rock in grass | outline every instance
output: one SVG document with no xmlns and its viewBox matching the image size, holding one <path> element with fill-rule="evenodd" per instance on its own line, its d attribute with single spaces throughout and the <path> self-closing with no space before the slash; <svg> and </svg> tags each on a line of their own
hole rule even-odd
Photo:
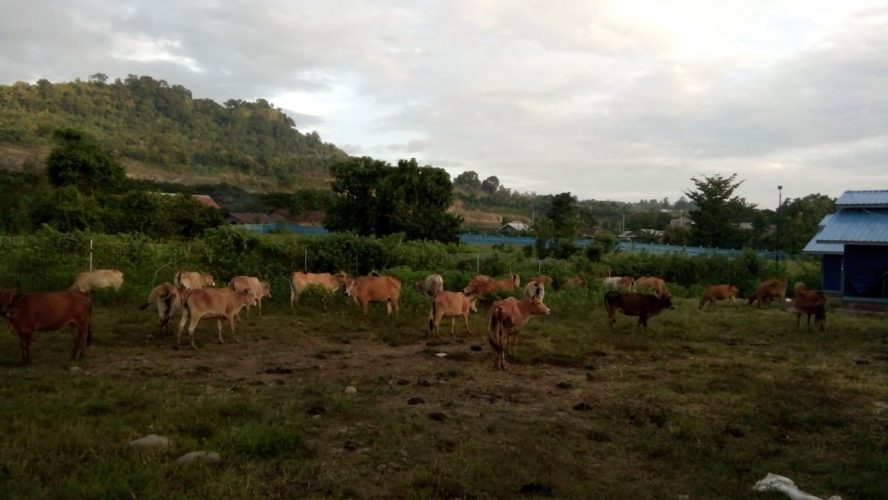
<svg viewBox="0 0 888 500">
<path fill-rule="evenodd" d="M 421 404 L 425 404 L 426 402 L 423 398 L 419 397 L 412 397 L 408 400 L 408 404 L 411 405 Z"/>
<path fill-rule="evenodd" d="M 151 434 L 139 439 L 131 441 L 129 444 L 130 447 L 138 449 L 166 449 L 170 448 L 171 443 L 169 438 L 155 434 Z"/>
<path fill-rule="evenodd" d="M 346 394 L 353 395 L 357 393 L 357 388 L 353 386 L 347 386 L 344 391 L 345 393 Z"/>
<path fill-rule="evenodd" d="M 439 412 L 433 412 L 428 415 L 430 419 L 431 419 L 435 421 L 442 422 L 446 421 L 447 417 L 445 413 Z"/>
<path fill-rule="evenodd" d="M 180 457 L 176 461 L 177 464 L 190 464 L 195 462 L 210 463 L 216 463 L 222 461 L 219 453 L 211 451 L 192 451 Z"/>
</svg>

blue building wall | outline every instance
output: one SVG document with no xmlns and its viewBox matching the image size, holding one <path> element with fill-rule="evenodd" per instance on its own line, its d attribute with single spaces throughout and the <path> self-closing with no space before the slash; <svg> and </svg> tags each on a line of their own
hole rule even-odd
<svg viewBox="0 0 888 500">
<path fill-rule="evenodd" d="M 822 255 L 822 267 L 823 291 L 838 293 L 842 291 L 842 255 L 828 254 Z"/>
</svg>

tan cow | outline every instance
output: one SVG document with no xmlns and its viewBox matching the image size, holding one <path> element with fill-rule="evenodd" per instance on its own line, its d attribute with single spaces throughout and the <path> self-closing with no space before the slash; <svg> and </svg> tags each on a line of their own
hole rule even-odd
<svg viewBox="0 0 888 500">
<path fill-rule="evenodd" d="M 532 280 L 525 286 L 524 291 L 524 298 L 536 298 L 542 302 L 545 296 L 545 284 L 536 280 Z"/>
<path fill-rule="evenodd" d="M 191 346 L 196 349 L 194 341 L 194 331 L 202 318 L 217 319 L 218 339 L 220 344 L 224 343 L 222 335 L 222 318 L 228 319 L 231 335 L 236 343 L 240 342 L 236 335 L 235 321 L 234 317 L 244 306 L 256 304 L 256 298 L 248 292 L 235 292 L 227 288 L 200 288 L 186 291 L 183 297 L 184 310 L 180 322 L 177 334 L 177 345 L 180 344 L 181 336 L 187 322 Z"/>
<path fill-rule="evenodd" d="M 271 291 L 270 284 L 265 281 L 261 281 L 257 278 L 252 276 L 235 276 L 229 281 L 228 286 L 229 289 L 236 292 L 247 292 L 256 298 L 257 303 L 260 316 L 262 316 L 262 299 L 266 297 L 271 298 Z M 246 307 L 248 319 L 250 316 L 250 305 Z"/>
<path fill-rule="evenodd" d="M 659 297 L 671 297 L 665 282 L 662 278 L 644 276 L 635 280 L 636 291 L 649 290 Z"/>
<path fill-rule="evenodd" d="M 507 366 L 505 358 L 506 351 L 511 346 L 513 356 L 517 349 L 517 336 L 520 330 L 529 320 L 533 315 L 550 315 L 550 309 L 539 300 L 526 298 L 519 301 L 513 297 L 508 298 L 494 302 L 490 309 L 488 323 L 488 340 L 495 353 L 494 364 L 495 368 L 506 370 Z"/>
<path fill-rule="evenodd" d="M 485 275 L 479 275 L 472 279 L 469 284 L 465 287 L 463 291 L 466 295 L 483 296 L 489 295 L 498 292 L 510 292 L 520 286 L 520 275 L 511 272 L 508 279 L 497 280 Z"/>
<path fill-rule="evenodd" d="M 174 277 L 173 284 L 186 290 L 198 289 L 206 287 L 213 287 L 216 285 L 213 274 L 190 271 L 177 271 Z"/>
<path fill-rule="evenodd" d="M 428 297 L 433 297 L 436 293 L 444 290 L 444 286 L 443 277 L 438 274 L 429 274 L 424 280 L 416 282 L 413 288 Z"/>
<path fill-rule="evenodd" d="M 587 283 L 584 277 L 578 276 L 573 276 L 567 277 L 563 280 L 561 287 L 563 289 L 582 287 L 586 287 Z"/>
<path fill-rule="evenodd" d="M 536 281 L 543 284 L 545 286 L 551 286 L 553 282 L 553 280 L 550 276 L 546 275 L 539 275 L 532 278 L 531 277 L 531 281 Z"/>
<path fill-rule="evenodd" d="M 469 334 L 472 333 L 469 326 L 469 312 L 477 312 L 476 298 L 467 296 L 461 292 L 440 291 L 432 298 L 431 307 L 428 322 L 429 333 L 434 329 L 436 336 L 440 336 L 440 330 L 439 326 L 442 318 L 447 317 L 451 318 L 451 337 L 454 337 L 455 323 L 456 317 L 460 316 L 464 317 L 466 329 Z"/>
<path fill-rule="evenodd" d="M 113 288 L 115 292 L 119 290 L 123 284 L 124 280 L 124 276 L 121 271 L 113 269 L 99 269 L 91 271 L 79 273 L 71 287 L 69 289 L 87 293 L 93 290 L 105 288 Z"/>
<path fill-rule="evenodd" d="M 815 319 L 815 327 L 819 322 L 819 331 L 824 332 L 826 316 L 826 296 L 822 291 L 812 290 L 808 290 L 803 282 L 796 282 L 794 288 L 793 306 L 796 311 L 798 331 L 800 324 L 800 318 L 802 314 L 807 314 L 807 330 L 810 331 L 811 327 L 811 316 L 814 315 Z"/>
<path fill-rule="evenodd" d="M 31 363 L 31 346 L 34 332 L 59 330 L 68 326 L 75 326 L 75 334 L 71 357 L 75 360 L 84 354 L 86 346 L 91 345 L 91 300 L 87 294 L 74 290 L 46 293 L 24 294 L 17 289 L 2 289 L 0 293 L 0 316 L 4 316 L 13 334 L 18 338 L 24 364 Z"/>
<path fill-rule="evenodd" d="M 629 291 L 636 291 L 636 280 L 630 276 L 614 276 L 610 277 L 606 277 L 601 280 L 604 291 L 616 291 L 620 290 Z"/>
<path fill-rule="evenodd" d="M 769 305 L 772 299 L 779 299 L 781 309 L 785 309 L 786 281 L 779 279 L 773 278 L 762 282 L 758 285 L 755 292 L 749 296 L 748 301 L 749 304 L 757 303 L 757 307 L 761 308 L 763 303 Z"/>
<path fill-rule="evenodd" d="M 155 304 L 157 312 L 161 322 L 161 329 L 165 331 L 169 322 L 174 314 L 182 309 L 181 296 L 180 289 L 171 283 L 167 282 L 154 287 L 148 296 L 147 302 L 139 308 L 144 310 L 152 304 Z"/>
<path fill-rule="evenodd" d="M 698 309 L 702 309 L 704 305 L 708 303 L 711 307 L 715 307 L 716 300 L 730 300 L 731 304 L 735 304 L 739 291 L 736 286 L 727 284 L 709 286 L 700 300 Z"/>
<path fill-rule="evenodd" d="M 292 273 L 289 280 L 291 289 L 290 300 L 291 307 L 299 302 L 299 298 L 306 289 L 311 286 L 320 286 L 331 294 L 347 283 L 348 277 L 347 273 L 341 271 L 335 275 L 330 273 L 307 273 L 298 271 Z"/>
<path fill-rule="evenodd" d="M 353 280 L 349 279 L 346 288 L 346 293 L 358 304 L 362 307 L 365 320 L 369 320 L 368 313 L 368 307 L 370 303 L 386 302 L 387 312 L 390 315 L 393 309 L 396 316 L 398 312 L 398 303 L 401 286 L 401 282 L 394 277 L 386 276 L 363 276 Z"/>
</svg>

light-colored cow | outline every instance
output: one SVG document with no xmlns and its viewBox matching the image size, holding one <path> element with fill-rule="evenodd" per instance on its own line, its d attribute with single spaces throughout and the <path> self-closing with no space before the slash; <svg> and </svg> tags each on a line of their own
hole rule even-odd
<svg viewBox="0 0 888 500">
<path fill-rule="evenodd" d="M 413 288 L 428 297 L 433 297 L 436 293 L 444 290 L 444 286 L 443 277 L 438 274 L 432 274 L 427 276 L 424 280 L 416 282 Z"/>
<path fill-rule="evenodd" d="M 260 316 L 262 316 L 262 299 L 266 297 L 271 297 L 271 291 L 270 284 L 255 277 L 254 276 L 234 276 L 228 283 L 228 289 L 237 292 L 247 292 L 256 298 L 257 303 Z M 250 306 L 246 307 L 248 319 L 250 316 Z"/>
<path fill-rule="evenodd" d="M 69 289 L 87 293 L 93 290 L 105 288 L 112 288 L 118 292 L 124 281 L 124 276 L 121 271 L 113 269 L 99 269 L 91 271 L 79 273 L 71 287 Z"/>
<path fill-rule="evenodd" d="M 605 291 L 616 291 L 620 290 L 627 291 L 635 291 L 636 287 L 636 280 L 630 276 L 614 276 L 602 278 L 602 286 Z"/>
<path fill-rule="evenodd" d="M 347 284 L 346 291 L 349 296 L 358 304 L 362 307 L 364 318 L 368 321 L 368 307 L 370 303 L 386 302 L 387 312 L 390 316 L 392 309 L 397 316 L 398 310 L 398 304 L 401 285 L 400 281 L 395 278 L 387 276 L 363 276 L 353 280 L 349 279 Z"/>
<path fill-rule="evenodd" d="M 528 282 L 524 289 L 524 298 L 536 298 L 540 301 L 543 301 L 545 294 L 545 284 L 538 281 L 535 280 Z"/>
<path fill-rule="evenodd" d="M 177 271 L 174 277 L 173 284 L 186 290 L 198 289 L 206 287 L 214 287 L 216 284 L 212 274 L 192 271 Z"/>
<path fill-rule="evenodd" d="M 171 283 L 167 282 L 154 287 L 148 296 L 147 302 L 140 307 L 140 309 L 145 309 L 154 303 L 161 322 L 161 329 L 165 331 L 169 322 L 174 314 L 182 309 L 180 289 Z"/>
<path fill-rule="evenodd" d="M 256 298 L 247 292 L 235 292 L 227 288 L 200 288 L 184 292 L 183 301 L 184 309 L 177 333 L 177 346 L 180 342 L 182 332 L 188 322 L 188 331 L 190 338 L 191 347 L 197 349 L 194 340 L 194 331 L 202 318 L 217 319 L 218 339 L 220 344 L 224 343 L 222 335 L 222 318 L 228 319 L 231 335 L 236 343 L 240 342 L 236 335 L 235 321 L 234 317 L 244 306 L 256 304 Z"/>
<path fill-rule="evenodd" d="M 645 291 L 651 291 L 658 297 L 671 297 L 665 282 L 662 278 L 656 277 L 643 276 L 635 280 L 635 284 L 636 290 L 640 292 Z"/>
<path fill-rule="evenodd" d="M 291 289 L 290 300 L 290 305 L 298 304 L 300 296 L 310 286 L 320 286 L 331 294 L 347 283 L 348 277 L 347 273 L 341 271 L 335 275 L 330 273 L 307 273 L 299 271 L 292 273 L 289 280 Z"/>
<path fill-rule="evenodd" d="M 476 301 L 475 297 L 469 297 L 461 292 L 440 291 L 432 298 L 428 324 L 429 333 L 434 329 L 436 336 L 440 336 L 440 323 L 443 317 L 447 317 L 451 318 L 451 337 L 454 337 L 455 323 L 456 317 L 460 316 L 464 317 L 467 332 L 471 335 L 468 318 L 470 312 L 477 312 Z"/>
</svg>

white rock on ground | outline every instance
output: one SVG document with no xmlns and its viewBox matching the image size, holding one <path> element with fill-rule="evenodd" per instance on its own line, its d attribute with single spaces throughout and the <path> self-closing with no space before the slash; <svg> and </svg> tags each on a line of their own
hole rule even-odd
<svg viewBox="0 0 888 500">
<path fill-rule="evenodd" d="M 192 451 L 180 457 L 176 460 L 176 463 L 181 464 L 190 464 L 196 462 L 211 463 L 215 463 L 221 460 L 219 453 L 211 451 Z"/>
<path fill-rule="evenodd" d="M 352 395 L 357 393 L 357 388 L 353 386 L 349 386 L 345 388 L 344 392 L 347 394 L 348 394 Z"/>
<path fill-rule="evenodd" d="M 170 439 L 166 437 L 154 434 L 150 434 L 139 439 L 131 441 L 129 444 L 130 447 L 141 449 L 168 449 L 171 444 Z"/>
<path fill-rule="evenodd" d="M 800 490 L 790 478 L 771 473 L 767 473 L 766 477 L 755 483 L 752 489 L 758 492 L 780 492 L 786 495 L 792 500 L 822 500 L 821 498 L 810 494 Z M 842 500 L 840 496 L 831 496 L 826 500 Z"/>
</svg>

